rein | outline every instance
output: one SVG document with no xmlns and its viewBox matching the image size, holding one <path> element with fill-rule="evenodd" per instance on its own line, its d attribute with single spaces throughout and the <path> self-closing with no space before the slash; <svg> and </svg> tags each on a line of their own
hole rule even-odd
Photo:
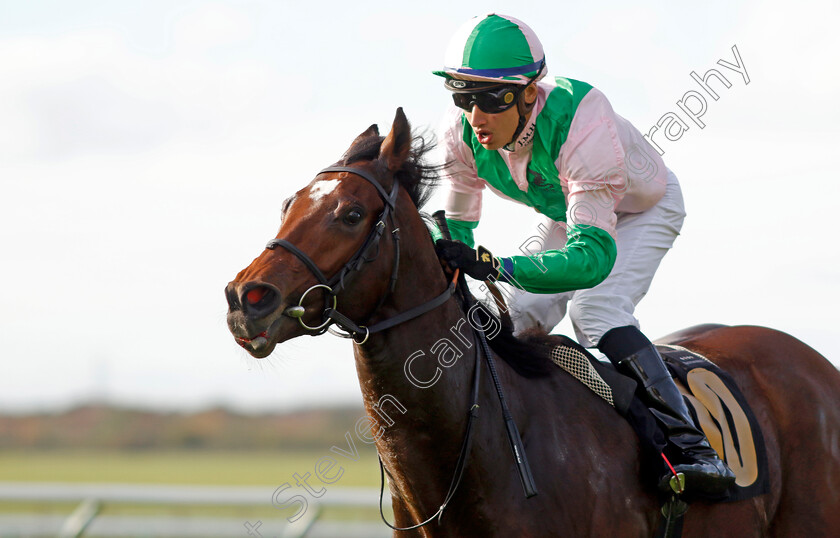
<svg viewBox="0 0 840 538">
<path fill-rule="evenodd" d="M 375 224 L 361 246 L 351 258 L 332 278 L 327 279 L 315 262 L 295 245 L 283 239 L 272 239 L 265 247 L 271 249 L 281 246 L 293 254 L 306 266 L 319 282 L 308 289 L 302 294 L 297 305 L 288 308 L 283 314 L 297 319 L 304 328 L 322 335 L 333 323 L 348 334 L 334 333 L 340 336 L 351 338 L 360 346 L 366 342 L 371 334 L 390 328 L 415 318 L 440 306 L 453 296 L 458 285 L 465 303 L 470 295 L 458 269 L 444 292 L 429 301 L 368 327 L 357 324 L 337 310 L 337 294 L 345 288 L 345 279 L 350 273 L 359 271 L 364 264 L 375 260 L 379 253 L 379 244 L 389 220 L 393 229 L 392 233 L 395 249 L 394 259 L 388 291 L 379 299 L 369 318 L 379 309 L 388 295 L 394 291 L 399 269 L 399 230 L 394 220 L 399 183 L 395 177 L 391 192 L 387 193 L 375 178 L 364 169 L 342 166 L 324 168 L 318 173 L 333 172 L 348 172 L 359 176 L 371 183 L 377 190 L 385 205 Z M 511 446 L 527 498 L 536 495 L 536 488 L 526 459 L 521 439 L 505 402 L 486 339 L 482 330 L 475 330 L 481 345 L 476 347 L 476 353 L 471 400 L 465 432 L 453 477 L 442 504 L 434 514 L 424 521 L 410 527 L 401 528 L 393 525 L 385 519 L 382 506 L 384 491 L 384 466 L 380 457 L 380 515 L 387 526 L 398 531 L 414 530 L 441 518 L 461 482 L 471 445 L 474 420 L 478 413 L 478 402 L 482 353 L 486 357 L 492 378 L 499 397 Z M 302 318 L 305 313 L 304 299 L 312 291 L 321 288 L 327 290 L 322 316 L 323 322 L 318 327 L 310 327 L 303 322 Z M 369 253 L 376 248 L 376 254 L 368 260 Z M 440 228 L 448 233 L 444 220 Z M 361 341 L 355 338 L 363 335 Z"/>
<path fill-rule="evenodd" d="M 471 445 L 474 419 L 477 417 L 479 406 L 478 402 L 480 381 L 481 361 L 481 348 L 477 347 L 471 395 L 470 399 L 471 403 L 468 413 L 466 428 L 459 455 L 449 488 L 442 504 L 435 513 L 422 522 L 409 527 L 397 527 L 386 520 L 382 507 L 384 492 L 384 464 L 379 456 L 380 476 L 380 485 L 379 508 L 381 519 L 389 528 L 398 531 L 414 530 L 430 523 L 437 518 L 439 521 L 461 482 Z M 454 274 L 453 283 L 458 281 L 460 270 L 456 269 Z"/>
<path fill-rule="evenodd" d="M 345 280 L 351 273 L 359 271 L 364 264 L 375 260 L 379 253 L 379 244 L 389 221 L 393 229 L 391 233 L 393 239 L 395 251 L 388 291 L 381 297 L 369 316 L 371 318 L 382 305 L 389 294 L 393 292 L 397 281 L 400 255 L 399 238 L 399 230 L 394 221 L 399 184 L 395 177 L 391 192 L 387 193 L 377 180 L 368 172 L 362 169 L 344 166 L 335 166 L 322 169 L 317 175 L 328 172 L 349 172 L 365 179 L 375 187 L 385 205 L 375 224 L 359 249 L 332 278 L 327 279 L 315 262 L 295 245 L 284 239 L 271 239 L 264 248 L 272 250 L 278 246 L 282 247 L 292 253 L 306 266 L 319 282 L 305 291 L 301 296 L 297 305 L 288 308 L 283 314 L 297 319 L 302 326 L 318 335 L 328 331 L 339 336 L 352 339 L 359 344 L 364 344 L 372 334 L 392 327 L 415 318 L 442 305 L 455 293 L 455 282 L 451 283 L 444 292 L 429 301 L 369 327 L 356 323 L 337 310 L 337 294 L 346 288 Z M 307 295 L 315 289 L 326 289 L 321 324 L 314 327 L 307 325 L 302 319 L 305 312 L 304 301 Z M 344 330 L 346 334 L 334 331 L 328 327 L 333 324 Z M 376 254 L 371 258 L 367 258 L 374 249 Z M 357 337 L 363 337 L 360 341 Z"/>
</svg>

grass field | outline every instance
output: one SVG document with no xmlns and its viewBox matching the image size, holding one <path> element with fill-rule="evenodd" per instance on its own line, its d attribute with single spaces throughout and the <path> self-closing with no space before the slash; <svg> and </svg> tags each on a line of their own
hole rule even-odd
<svg viewBox="0 0 840 538">
<path fill-rule="evenodd" d="M 83 482 L 112 482 L 215 485 L 280 485 L 286 482 L 294 483 L 293 474 L 314 473 L 314 466 L 324 455 L 336 459 L 344 470 L 344 475 L 333 485 L 343 487 L 378 487 L 379 470 L 375 451 L 359 449 L 358 461 L 355 462 L 329 451 L 329 446 L 319 451 L 234 452 L 188 451 L 147 452 L 73 451 L 14 451 L 0 453 L 0 481 Z"/>
<path fill-rule="evenodd" d="M 269 485 L 277 487 L 287 482 L 296 488 L 293 474 L 311 473 L 310 483 L 315 489 L 322 486 L 315 473 L 314 466 L 323 456 L 331 456 L 345 470 L 340 480 L 326 487 L 379 487 L 379 470 L 375 451 L 359 449 L 358 461 L 352 461 L 325 449 L 314 451 L 236 452 L 185 451 L 152 452 L 72 451 L 16 451 L 0 453 L 0 482 L 66 482 L 207 485 Z M 146 514 L 150 513 L 236 515 L 247 517 L 288 517 L 294 510 L 279 511 L 271 505 L 271 499 L 267 497 L 265 505 L 246 509 L 235 507 L 180 506 L 176 507 L 122 504 L 105 506 L 102 514 Z M 68 504 L 17 502 L 0 502 L 0 512 L 69 513 L 74 507 Z M 324 512 L 324 519 L 369 519 L 379 516 L 373 510 L 329 509 Z"/>
</svg>

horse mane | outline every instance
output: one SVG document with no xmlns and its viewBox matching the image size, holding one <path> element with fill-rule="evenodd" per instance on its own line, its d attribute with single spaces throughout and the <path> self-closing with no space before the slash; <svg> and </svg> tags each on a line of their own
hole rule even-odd
<svg viewBox="0 0 840 538">
<path fill-rule="evenodd" d="M 551 374 L 556 368 L 551 360 L 551 352 L 554 347 L 566 344 L 567 337 L 560 335 L 552 335 L 539 328 L 528 329 L 518 335 L 514 335 L 512 329 L 502 324 L 499 332 L 492 338 L 487 339 L 490 349 L 505 362 L 519 375 L 526 378 L 534 378 L 545 377 Z"/>
<path fill-rule="evenodd" d="M 563 343 L 563 338 L 537 330 L 527 331 L 519 337 L 515 336 L 510 328 L 502 327 L 499 333 L 487 341 L 492 350 L 518 374 L 527 378 L 543 377 L 549 375 L 554 369 L 550 357 L 551 349 Z M 435 148 L 434 138 L 415 133 L 412 142 L 412 147 L 408 157 L 403 165 L 394 175 L 409 195 L 419 212 L 431 196 L 439 181 L 440 172 L 448 165 L 431 165 L 426 162 L 427 155 Z M 361 138 L 355 142 L 338 163 L 343 166 L 362 161 L 374 161 L 378 158 L 384 137 L 375 135 Z M 387 173 L 382 163 L 377 163 L 377 176 Z M 428 215 L 421 213 L 421 217 L 428 222 L 432 222 Z M 474 301 L 474 297 L 468 297 L 467 301 Z"/>
<path fill-rule="evenodd" d="M 408 158 L 394 176 L 408 193 L 416 208 L 420 210 L 432 195 L 434 187 L 438 184 L 440 172 L 446 165 L 431 165 L 426 162 L 427 155 L 435 148 L 434 137 L 414 133 Z M 363 138 L 352 145 L 343 156 L 340 165 L 347 166 L 355 162 L 364 161 L 374 161 L 378 158 L 384 137 L 380 136 L 369 136 Z M 377 163 L 377 175 L 387 174 L 383 163 Z"/>
</svg>

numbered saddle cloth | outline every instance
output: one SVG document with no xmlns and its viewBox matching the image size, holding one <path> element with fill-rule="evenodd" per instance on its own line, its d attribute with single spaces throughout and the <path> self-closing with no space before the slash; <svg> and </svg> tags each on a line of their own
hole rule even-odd
<svg viewBox="0 0 840 538">
<path fill-rule="evenodd" d="M 760 427 L 746 400 L 732 378 L 713 363 L 704 357 L 679 346 L 656 345 L 679 389 L 689 403 L 689 409 L 695 419 L 695 423 L 701 428 L 712 446 L 735 474 L 736 482 L 724 496 L 723 501 L 738 501 L 766 493 L 769 489 L 766 448 Z"/>
<path fill-rule="evenodd" d="M 767 493 L 769 489 L 766 449 L 760 426 L 740 390 L 730 376 L 706 358 L 679 346 L 657 345 L 657 349 L 661 354 L 679 389 L 687 400 L 696 425 L 701 428 L 712 446 L 733 471 L 736 476 L 736 483 L 724 494 L 713 497 L 697 497 L 712 502 L 728 502 L 742 500 Z M 661 461 L 658 454 L 664 447 L 664 439 L 648 409 L 635 395 L 636 382 L 616 371 L 611 364 L 598 361 L 584 348 L 570 338 L 559 336 L 562 342 L 552 350 L 551 357 L 554 362 L 612 406 L 631 423 L 640 439 L 647 457 L 651 458 L 650 468 L 656 468 Z"/>
</svg>

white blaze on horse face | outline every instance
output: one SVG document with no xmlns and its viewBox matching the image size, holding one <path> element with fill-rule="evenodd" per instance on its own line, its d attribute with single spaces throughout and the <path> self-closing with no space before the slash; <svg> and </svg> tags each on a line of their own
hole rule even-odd
<svg viewBox="0 0 840 538">
<path fill-rule="evenodd" d="M 313 184 L 310 190 L 309 196 L 313 202 L 317 202 L 332 192 L 338 187 L 340 180 L 338 179 L 333 179 L 331 180 L 320 180 Z"/>
</svg>

